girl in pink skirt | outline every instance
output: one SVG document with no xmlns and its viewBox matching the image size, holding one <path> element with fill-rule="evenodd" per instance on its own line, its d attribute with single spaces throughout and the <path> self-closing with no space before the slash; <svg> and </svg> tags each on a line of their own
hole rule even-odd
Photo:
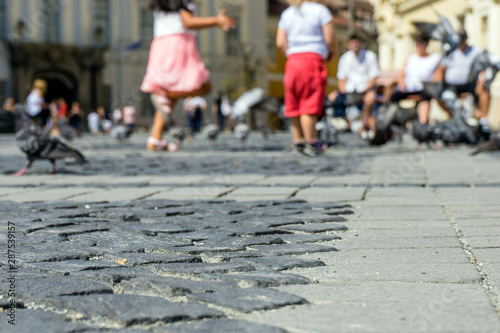
<svg viewBox="0 0 500 333">
<path fill-rule="evenodd" d="M 209 73 L 200 57 L 196 43 L 196 30 L 212 27 L 219 27 L 225 31 L 236 27 L 236 21 L 225 15 L 224 9 L 215 17 L 197 17 L 197 11 L 195 3 L 191 0 L 152 0 L 150 7 L 154 12 L 154 38 L 151 45 L 146 75 L 141 86 L 141 90 L 151 94 L 151 98 L 156 110 L 151 136 L 147 139 L 147 150 L 165 150 L 174 151 L 178 149 L 173 143 L 169 143 L 162 139 L 163 130 L 178 99 L 193 96 L 207 95 L 211 90 L 211 85 L 209 79 Z"/>
</svg>

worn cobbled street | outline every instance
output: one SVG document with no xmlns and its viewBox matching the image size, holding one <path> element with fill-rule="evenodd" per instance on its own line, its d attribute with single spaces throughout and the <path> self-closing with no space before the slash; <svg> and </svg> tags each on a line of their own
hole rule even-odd
<svg viewBox="0 0 500 333">
<path fill-rule="evenodd" d="M 469 156 L 471 147 L 432 149 L 418 146 L 409 138 L 380 147 L 370 147 L 351 134 L 342 134 L 337 150 L 317 158 L 296 157 L 287 149 L 289 133 L 278 133 L 265 141 L 255 132 L 246 144 L 240 144 L 232 134 L 223 134 L 213 145 L 199 134 L 177 153 L 147 152 L 144 147 L 147 135 L 141 132 L 122 145 L 107 137 L 82 136 L 72 143 L 84 152 L 90 163 L 82 166 L 58 162 L 59 174 L 49 175 L 50 163 L 37 160 L 26 176 L 11 177 L 26 161 L 11 135 L 0 135 L 0 275 L 0 332 L 371 332 L 500 332 L 500 153 Z"/>
</svg>

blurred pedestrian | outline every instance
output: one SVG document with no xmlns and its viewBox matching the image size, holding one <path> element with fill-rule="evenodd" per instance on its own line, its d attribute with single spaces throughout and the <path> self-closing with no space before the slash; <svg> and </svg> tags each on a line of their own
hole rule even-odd
<svg viewBox="0 0 500 333">
<path fill-rule="evenodd" d="M 397 90 L 391 95 L 391 102 L 396 103 L 404 99 L 414 99 L 417 103 L 418 120 L 422 124 L 427 124 L 429 119 L 431 96 L 424 91 L 423 82 L 432 80 L 435 72 L 439 67 L 441 58 L 439 54 L 435 53 L 431 54 L 427 53 L 427 48 L 430 38 L 424 34 L 419 34 L 414 39 L 416 47 L 416 53 L 409 55 L 399 75 Z"/>
<path fill-rule="evenodd" d="M 336 39 L 333 27 L 333 19 L 330 12 L 324 5 L 310 1 L 302 0 L 287 0 L 291 6 L 282 13 L 279 23 L 276 39 L 276 45 L 287 57 L 284 80 L 285 98 L 285 116 L 291 119 L 291 130 L 293 138 L 293 153 L 304 154 L 311 156 L 316 156 L 322 152 L 322 145 L 317 139 L 316 123 L 323 112 L 327 74 L 324 62 L 332 60 L 336 50 Z"/>
<path fill-rule="evenodd" d="M 88 128 L 90 132 L 92 135 L 97 136 L 101 134 L 102 133 L 102 129 L 100 125 L 100 118 L 98 113 L 94 110 L 93 110 L 88 114 L 87 118 Z"/>
<path fill-rule="evenodd" d="M 33 83 L 31 91 L 27 98 L 26 105 L 27 112 L 29 116 L 33 118 L 41 127 L 46 127 L 48 118 L 51 115 L 44 97 L 47 91 L 48 87 L 46 81 L 41 79 L 36 79 Z"/>
<path fill-rule="evenodd" d="M 112 116 L 112 120 L 114 125 L 118 125 L 122 119 L 123 115 L 123 108 L 117 108 L 113 111 Z"/>
<path fill-rule="evenodd" d="M 15 109 L 15 99 L 12 97 L 8 97 L 4 102 L 1 109 L 9 111 L 14 111 Z"/>
<path fill-rule="evenodd" d="M 80 136 L 81 132 L 81 126 L 83 111 L 81 110 L 79 102 L 74 101 L 72 104 L 70 111 L 69 110 L 68 123 L 69 125 L 74 128 L 78 136 Z"/>
<path fill-rule="evenodd" d="M 67 116 L 68 110 L 68 105 L 65 100 L 65 99 L 61 97 L 61 98 L 58 99 L 57 104 L 58 102 L 59 116 L 58 114 L 59 120 L 59 125 L 62 126 L 67 124 L 68 122 Z"/>
<path fill-rule="evenodd" d="M 380 73 L 377 55 L 373 52 L 363 48 L 363 42 L 360 36 L 354 33 L 349 36 L 348 46 L 349 51 L 343 54 L 339 59 L 337 75 L 338 81 L 338 92 L 335 98 L 335 106 L 344 108 L 348 105 L 357 103 L 353 101 L 358 99 L 362 102 L 361 117 L 362 127 L 358 133 L 364 138 L 374 135 L 375 131 L 375 123 L 372 112 L 376 97 L 376 81 Z M 349 95 L 353 100 L 347 99 Z M 330 98 L 335 97 L 330 94 Z"/>
<path fill-rule="evenodd" d="M 147 70 L 141 89 L 147 93 L 151 93 L 151 97 L 156 109 L 151 135 L 147 140 L 147 150 L 178 150 L 174 144 L 161 139 L 165 125 L 169 122 L 170 115 L 178 99 L 193 96 L 205 95 L 211 91 L 211 85 L 209 79 L 209 73 L 201 59 L 196 44 L 196 30 L 212 27 L 219 27 L 226 31 L 236 26 L 236 21 L 225 15 L 224 9 L 215 17 L 197 17 L 197 8 L 195 2 L 191 0 L 152 0 L 150 6 L 154 11 L 154 38 L 151 46 Z"/>
<path fill-rule="evenodd" d="M 224 132 L 226 118 L 231 114 L 231 106 L 227 97 L 222 91 L 219 91 L 215 100 L 212 105 L 212 116 L 214 124 L 218 124 L 220 132 Z"/>
<path fill-rule="evenodd" d="M 128 105 L 130 106 L 125 106 L 122 111 L 123 121 L 123 123 L 127 128 L 131 133 L 134 130 L 135 126 L 135 120 L 136 108 L 133 106 Z"/>
<path fill-rule="evenodd" d="M 186 126 L 192 129 L 192 133 L 196 133 L 200 132 L 202 125 L 203 118 L 203 114 L 207 107 L 207 104 L 204 98 L 199 96 L 189 97 L 185 99 L 184 104 L 184 109 L 186 116 Z"/>
</svg>

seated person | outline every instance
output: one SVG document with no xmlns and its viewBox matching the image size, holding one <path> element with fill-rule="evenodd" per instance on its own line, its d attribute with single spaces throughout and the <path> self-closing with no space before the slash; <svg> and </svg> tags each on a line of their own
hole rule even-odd
<svg viewBox="0 0 500 333">
<path fill-rule="evenodd" d="M 376 80 L 379 75 L 378 59 L 375 53 L 369 50 L 362 48 L 362 42 L 360 37 L 353 33 L 349 38 L 348 45 L 349 51 L 343 54 L 339 60 L 337 76 L 338 80 L 338 92 L 330 93 L 329 99 L 335 101 L 336 109 L 345 110 L 347 104 L 353 104 L 353 101 L 347 101 L 347 94 L 358 95 L 363 104 L 361 113 L 363 125 L 360 134 L 369 129 L 374 130 L 374 121 L 370 121 L 372 109 L 375 103 L 376 95 L 375 89 L 376 85 Z M 340 113 L 337 110 L 336 114 Z"/>
<path fill-rule="evenodd" d="M 391 96 L 391 102 L 396 103 L 404 99 L 414 99 L 418 104 L 417 111 L 420 124 L 427 124 L 429 119 L 430 105 L 431 96 L 424 92 L 423 82 L 431 81 L 438 66 L 440 61 L 440 54 L 428 54 L 427 49 L 430 38 L 422 34 L 415 37 L 416 53 L 410 55 L 407 59 L 399 75 L 397 90 Z"/>
<path fill-rule="evenodd" d="M 472 81 L 469 81 L 469 74 L 471 66 L 475 57 L 482 53 L 482 49 L 468 45 L 467 38 L 467 34 L 465 30 L 461 29 L 457 32 L 461 40 L 458 48 L 441 61 L 441 65 L 436 73 L 436 78 L 444 82 L 445 89 L 458 97 L 465 93 L 469 93 L 473 94 L 476 105 L 479 109 L 477 115 L 480 120 L 480 124 L 483 129 L 488 129 L 487 117 L 490 104 L 490 92 L 484 88 L 485 78 L 484 72 Z M 441 100 L 440 104 L 446 110 L 452 114 L 454 106 Z"/>
</svg>

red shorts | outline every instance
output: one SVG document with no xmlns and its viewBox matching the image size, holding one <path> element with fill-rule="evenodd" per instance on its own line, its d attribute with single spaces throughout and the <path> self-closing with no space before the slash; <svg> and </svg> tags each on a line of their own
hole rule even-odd
<svg viewBox="0 0 500 333">
<path fill-rule="evenodd" d="M 327 71 L 322 58 L 318 53 L 299 53 L 290 55 L 286 64 L 284 80 L 285 102 L 285 111 L 284 115 L 287 117 L 297 117 L 304 114 L 308 114 L 321 116 L 323 112 L 326 85 L 327 81 Z"/>
</svg>

